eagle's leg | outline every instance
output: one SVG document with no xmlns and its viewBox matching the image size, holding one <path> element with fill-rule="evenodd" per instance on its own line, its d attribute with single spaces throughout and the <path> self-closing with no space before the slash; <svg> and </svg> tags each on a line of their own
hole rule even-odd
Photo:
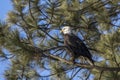
<svg viewBox="0 0 120 80">
<path fill-rule="evenodd" d="M 85 63 L 86 59 L 85 61 L 85 57 L 81 56 L 78 57 L 78 58 L 80 61 L 80 63 Z"/>
<path fill-rule="evenodd" d="M 85 63 L 86 60 L 85 59 L 82 55 L 81 57 L 81 63 Z"/>
</svg>

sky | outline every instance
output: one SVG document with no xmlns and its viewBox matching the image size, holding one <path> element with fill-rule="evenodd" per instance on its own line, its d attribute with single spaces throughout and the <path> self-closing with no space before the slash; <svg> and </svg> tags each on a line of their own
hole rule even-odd
<svg viewBox="0 0 120 80">
<path fill-rule="evenodd" d="M 0 21 L 4 21 L 6 19 L 7 15 L 7 14 L 11 9 L 12 11 L 12 5 L 11 0 L 0 0 Z M 9 65 L 8 61 L 1 61 L 0 59 L 0 80 L 5 80 L 5 77 L 4 79 L 3 75 L 6 69 L 8 69 L 8 65 Z"/>
<path fill-rule="evenodd" d="M 5 19 L 7 16 L 8 11 L 12 10 L 12 5 L 11 0 L 0 0 L 0 20 L 5 20 Z"/>
</svg>

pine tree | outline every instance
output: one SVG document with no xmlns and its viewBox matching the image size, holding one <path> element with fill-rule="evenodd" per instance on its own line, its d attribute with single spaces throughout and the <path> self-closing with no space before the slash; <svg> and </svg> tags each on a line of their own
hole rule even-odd
<svg viewBox="0 0 120 80">
<path fill-rule="evenodd" d="M 119 80 L 120 78 L 120 25 L 120 1 L 118 0 L 12 0 L 13 10 L 8 13 L 8 16 L 5 22 L 0 21 L 0 59 L 9 60 L 11 64 L 10 69 L 6 70 L 5 75 L 6 80 Z M 61 28 L 66 25 L 71 26 L 74 31 L 74 33 L 82 38 L 85 43 L 89 49 L 95 61 L 95 66 L 90 65 L 86 63 L 79 62 L 73 64 L 69 59 L 69 55 L 66 51 L 63 42 L 63 36 L 60 32 Z M 8 53 L 3 52 L 4 48 Z"/>
</svg>

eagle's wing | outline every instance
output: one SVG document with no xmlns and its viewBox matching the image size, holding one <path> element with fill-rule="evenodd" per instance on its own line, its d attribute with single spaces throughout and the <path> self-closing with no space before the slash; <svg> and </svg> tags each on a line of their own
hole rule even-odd
<svg viewBox="0 0 120 80">
<path fill-rule="evenodd" d="M 69 35 L 69 37 L 67 37 L 66 42 L 66 44 L 69 49 L 68 51 L 71 52 L 74 57 L 77 58 L 80 56 L 87 57 L 90 61 L 90 65 L 92 63 L 93 66 L 94 64 L 94 59 L 93 61 L 92 56 L 88 49 L 81 39 L 76 36 L 73 34 L 74 35 Z"/>
<path fill-rule="evenodd" d="M 69 45 L 70 45 L 78 50 L 76 50 L 79 54 L 79 52 L 84 55 L 86 55 L 87 58 L 88 56 L 91 57 L 91 55 L 88 49 L 81 39 L 76 36 L 77 35 L 72 34 L 71 39 L 69 39 Z"/>
<path fill-rule="evenodd" d="M 77 48 L 82 46 L 83 47 L 87 48 L 81 39 L 76 36 L 77 35 L 72 34 L 70 37 L 69 41 L 68 42 L 69 44 L 75 47 L 77 47 Z"/>
</svg>

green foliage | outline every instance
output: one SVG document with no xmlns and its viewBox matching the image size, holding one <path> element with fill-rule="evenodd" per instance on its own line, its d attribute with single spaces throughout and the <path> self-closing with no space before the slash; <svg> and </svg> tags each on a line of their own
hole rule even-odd
<svg viewBox="0 0 120 80">
<path fill-rule="evenodd" d="M 109 70 L 109 71 L 100 70 L 94 66 L 89 66 L 92 68 L 81 67 L 77 65 L 66 62 L 65 60 L 69 60 L 69 58 L 70 58 L 68 53 L 66 53 L 65 49 L 60 47 L 61 46 L 63 46 L 63 39 L 62 34 L 58 33 L 63 26 L 67 25 L 72 27 L 72 28 L 79 37 L 80 35 L 86 44 L 88 48 L 89 47 L 92 54 L 95 58 L 95 65 L 100 67 L 107 68 L 119 68 L 120 66 L 120 31 L 119 27 L 120 23 L 119 24 L 120 16 L 119 18 L 120 12 L 120 1 L 118 0 L 11 0 L 13 4 L 13 10 L 9 12 L 6 21 L 6 23 L 1 21 L 0 24 L 0 58 L 5 58 L 11 61 L 10 69 L 8 69 L 5 73 L 5 75 L 6 79 L 13 80 L 45 80 L 43 79 L 52 80 L 68 80 L 73 79 L 71 80 L 82 79 L 80 78 L 88 80 L 87 79 L 91 78 L 91 75 L 95 75 L 93 80 L 113 80 L 120 79 L 120 72 L 118 71 L 113 71 Z M 7 49 L 10 53 L 7 54 L 3 53 L 3 49 Z M 13 57 L 8 57 L 8 54 L 9 54 Z M 48 73 L 44 73 L 44 71 L 47 72 Z M 43 71 L 44 74 L 42 74 Z M 48 75 L 46 74 L 49 73 Z"/>
<path fill-rule="evenodd" d="M 61 80 L 67 79 L 65 80 L 69 79 L 68 80 L 70 79 L 66 76 L 66 72 L 64 71 L 66 71 L 64 67 L 63 68 L 62 64 L 59 63 L 61 62 L 52 62 L 51 65 L 52 65 L 51 68 L 51 73 L 55 74 L 53 78 L 53 79 L 63 79 Z M 54 78 L 54 77 L 55 77 L 56 78 Z"/>
</svg>

